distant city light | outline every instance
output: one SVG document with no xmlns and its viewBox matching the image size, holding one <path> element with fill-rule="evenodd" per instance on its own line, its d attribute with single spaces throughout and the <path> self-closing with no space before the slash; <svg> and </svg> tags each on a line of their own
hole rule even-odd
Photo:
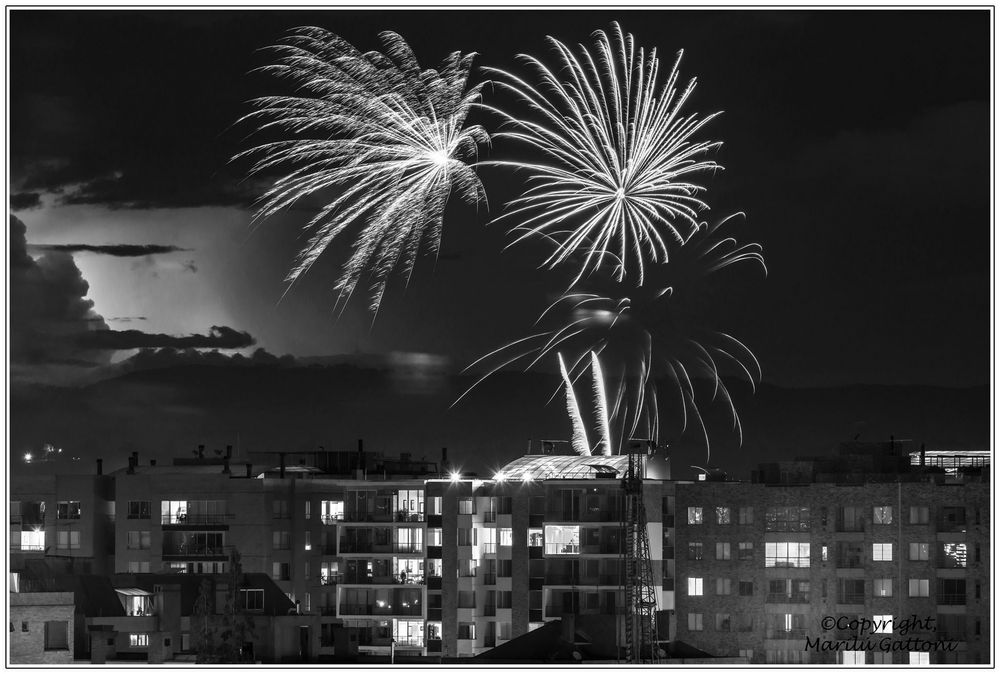
<svg viewBox="0 0 1000 674">
<path fill-rule="evenodd" d="M 23 457 L 25 462 L 29 463 L 33 460 L 33 456 L 31 452 L 26 452 Z"/>
</svg>

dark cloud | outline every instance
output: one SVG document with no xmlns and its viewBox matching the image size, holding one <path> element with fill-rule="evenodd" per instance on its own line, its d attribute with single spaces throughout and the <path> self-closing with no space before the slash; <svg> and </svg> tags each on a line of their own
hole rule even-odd
<svg viewBox="0 0 1000 674">
<path fill-rule="evenodd" d="M 255 344 L 255 339 L 248 332 L 242 332 L 226 326 L 212 326 L 208 335 L 197 334 L 181 336 L 143 332 L 136 330 L 117 331 L 113 330 L 104 330 L 85 333 L 77 336 L 76 341 L 81 347 L 92 349 L 119 350 L 142 348 L 159 348 L 166 347 L 182 349 L 204 348 L 219 349 L 236 349 L 249 347 Z"/>
<path fill-rule="evenodd" d="M 41 206 L 40 194 L 36 192 L 22 192 L 10 195 L 10 206 L 12 210 L 17 211 L 30 210 Z"/>
<path fill-rule="evenodd" d="M 164 254 L 190 250 L 171 245 L 145 244 L 108 244 L 102 245 L 80 244 L 32 244 L 31 248 L 35 250 L 48 251 L 57 251 L 70 253 L 85 252 L 121 257 L 142 257 L 147 255 Z"/>
<path fill-rule="evenodd" d="M 98 350 L 81 346 L 66 338 L 99 330 L 108 330 L 108 324 L 93 309 L 93 301 L 86 298 L 90 287 L 70 255 L 64 252 L 52 251 L 35 260 L 27 253 L 26 228 L 23 222 L 11 214 L 10 219 L 10 272 L 9 279 L 11 315 L 10 326 L 11 361 L 15 364 L 30 364 L 80 362 L 96 364 L 107 362 L 108 358 Z"/>
</svg>

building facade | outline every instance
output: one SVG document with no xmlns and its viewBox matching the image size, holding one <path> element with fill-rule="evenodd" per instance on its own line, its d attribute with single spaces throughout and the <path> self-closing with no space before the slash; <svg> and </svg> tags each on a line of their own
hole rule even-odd
<svg viewBox="0 0 1000 674">
<path fill-rule="evenodd" d="M 746 657 L 752 663 L 927 664 L 989 663 L 990 493 L 982 467 L 950 474 L 934 466 L 895 466 L 891 451 L 887 467 L 878 455 L 843 455 L 840 462 L 802 461 L 764 466 L 751 483 L 712 481 L 677 484 L 679 511 L 677 531 L 678 580 L 676 638 L 714 654 Z"/>
</svg>

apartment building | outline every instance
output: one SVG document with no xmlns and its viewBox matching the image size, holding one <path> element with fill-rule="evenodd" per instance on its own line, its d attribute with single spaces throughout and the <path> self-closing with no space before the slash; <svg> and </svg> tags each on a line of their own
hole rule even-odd
<svg viewBox="0 0 1000 674">
<path fill-rule="evenodd" d="M 458 475 L 427 482 L 429 597 L 428 634 L 439 635 L 442 656 L 463 657 L 482 653 L 567 614 L 607 617 L 603 637 L 616 657 L 624 629 L 623 563 L 620 521 L 623 505 L 621 483 L 628 456 L 590 457 L 542 453 L 526 455 L 504 466 L 491 480 L 467 479 Z M 673 496 L 668 463 L 662 456 L 649 460 L 643 499 L 649 523 L 650 555 L 658 607 L 666 631 L 673 602 L 673 562 L 664 543 L 672 537 Z"/>
<path fill-rule="evenodd" d="M 842 446 L 839 457 L 764 465 L 751 482 L 704 481 L 676 484 L 679 518 L 677 530 L 678 586 L 675 638 L 717 655 L 743 656 L 753 663 L 930 664 L 989 662 L 989 606 L 990 496 L 983 452 L 956 467 L 954 456 L 945 457 L 943 464 L 902 451 L 897 443 L 871 446 Z"/>
<path fill-rule="evenodd" d="M 364 451 L 276 455 L 255 465 L 237 462 L 230 452 L 142 464 L 134 454 L 126 468 L 109 475 L 32 478 L 14 484 L 11 531 L 13 568 L 52 559 L 95 573 L 226 575 L 238 557 L 243 574 L 266 574 L 302 620 L 296 651 L 312 660 L 338 659 L 355 653 L 392 658 L 421 657 L 461 658 L 479 655 L 561 617 L 586 626 L 593 651 L 617 657 L 624 638 L 623 558 L 620 523 L 627 456 L 577 456 L 553 443 L 542 443 L 485 479 L 448 470 L 446 465 Z M 887 446 L 846 446 L 837 457 L 763 465 L 750 482 L 727 481 L 717 472 L 695 482 L 671 480 L 666 456 L 644 456 L 643 501 L 647 518 L 659 637 L 664 645 L 683 642 L 706 653 L 758 663 L 803 662 L 988 662 L 989 485 L 982 455 L 905 452 L 895 443 Z M 953 650 L 928 652 L 805 649 L 807 639 L 835 642 L 860 631 L 850 618 L 879 619 L 901 638 L 903 618 L 934 618 L 906 631 L 908 636 L 958 642 Z M 251 613 L 273 611 L 274 603 L 252 586 L 240 591 L 240 608 Z M 173 643 L 190 645 L 181 627 Z M 823 618 L 846 619 L 825 630 Z"/>
</svg>

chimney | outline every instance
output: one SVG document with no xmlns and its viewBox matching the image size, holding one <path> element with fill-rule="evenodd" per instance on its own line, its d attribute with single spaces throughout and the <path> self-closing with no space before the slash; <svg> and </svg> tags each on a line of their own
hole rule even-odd
<svg viewBox="0 0 1000 674">
<path fill-rule="evenodd" d="M 447 447 L 442 447 L 441 452 L 441 472 L 444 473 L 448 472 L 449 468 L 447 453 Z"/>
<path fill-rule="evenodd" d="M 101 458 L 97 458 L 96 461 L 96 472 L 98 476 L 103 475 L 103 459 Z"/>
<path fill-rule="evenodd" d="M 286 460 L 284 452 L 279 454 L 280 460 L 280 468 L 279 477 L 283 479 L 285 476 L 285 462 Z"/>
<path fill-rule="evenodd" d="M 230 460 L 228 456 L 223 459 L 223 467 L 222 474 L 230 474 Z"/>
<path fill-rule="evenodd" d="M 227 445 L 226 448 L 225 458 L 227 459 L 231 459 L 232 457 L 232 452 L 233 446 L 231 445 Z"/>
<path fill-rule="evenodd" d="M 925 468 L 926 462 L 925 447 L 925 443 L 922 442 L 920 452 L 920 466 Z"/>
<path fill-rule="evenodd" d="M 135 466 L 138 467 L 138 452 L 133 450 L 132 455 L 132 456 L 134 463 Z"/>
<path fill-rule="evenodd" d="M 199 444 L 198 447 L 198 456 L 199 460 L 204 458 L 205 445 L 203 444 Z"/>
<path fill-rule="evenodd" d="M 135 460 L 134 456 L 128 456 L 128 463 L 127 474 L 134 474 L 135 470 Z"/>
<path fill-rule="evenodd" d="M 252 475 L 252 465 L 251 463 L 247 463 L 245 464 L 246 468 L 246 477 L 251 479 Z"/>
</svg>

